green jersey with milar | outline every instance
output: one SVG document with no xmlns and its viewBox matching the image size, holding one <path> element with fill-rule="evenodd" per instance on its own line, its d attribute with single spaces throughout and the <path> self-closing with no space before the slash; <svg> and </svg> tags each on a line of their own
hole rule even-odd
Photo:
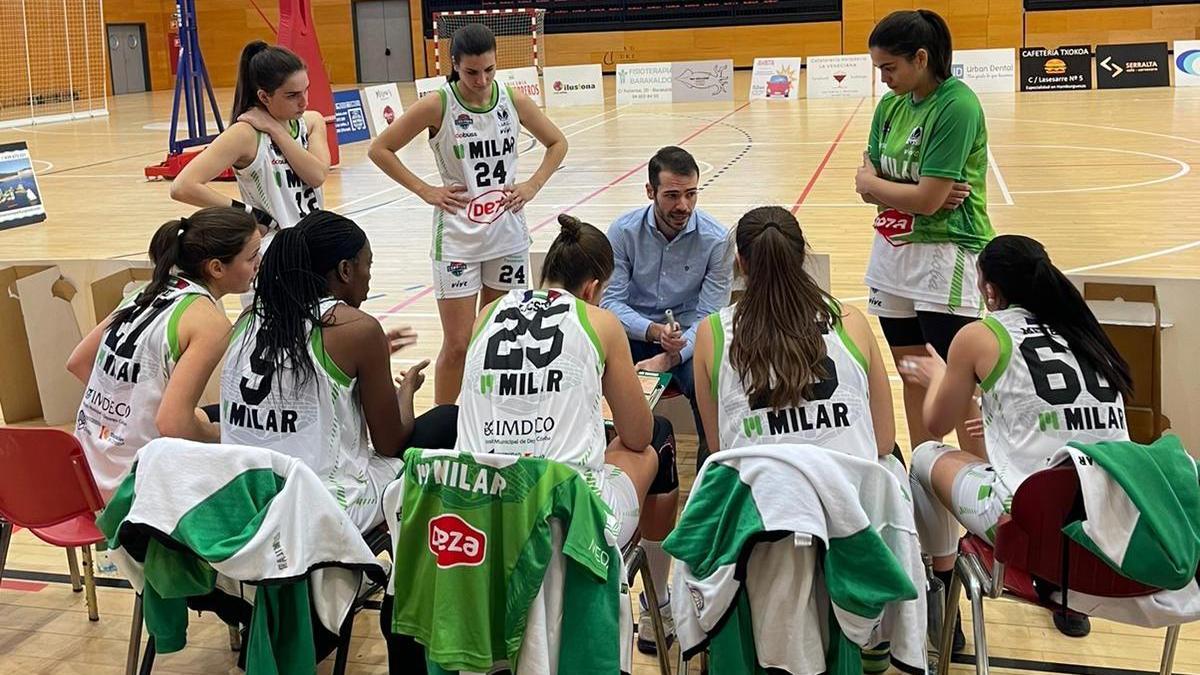
<svg viewBox="0 0 1200 675">
<path fill-rule="evenodd" d="M 554 461 L 505 455 L 483 455 L 412 448 L 405 453 L 404 491 L 396 549 L 393 631 L 413 636 L 425 646 L 431 673 L 450 671 L 489 672 L 493 665 L 506 661 L 516 673 L 530 607 L 543 585 L 555 550 L 550 520 L 558 520 L 562 527 L 561 552 L 565 559 L 561 584 L 546 591 L 562 593 L 557 672 L 561 675 L 607 675 L 618 672 L 621 655 L 619 633 L 621 559 L 619 551 L 606 537 L 605 526 L 610 512 L 576 470 Z"/>
<path fill-rule="evenodd" d="M 970 184 L 971 193 L 959 208 L 949 210 L 943 209 L 930 215 L 913 214 L 912 231 L 890 236 L 894 241 L 912 243 L 931 243 L 950 242 L 974 252 L 980 251 L 995 234 L 986 211 L 987 133 L 983 110 L 974 92 L 959 79 L 951 76 L 920 102 L 914 102 L 911 93 L 900 96 L 890 92 L 883 97 L 874 112 L 868 146 L 869 157 L 882 176 L 888 180 L 915 184 L 924 176 L 946 178 Z"/>
</svg>

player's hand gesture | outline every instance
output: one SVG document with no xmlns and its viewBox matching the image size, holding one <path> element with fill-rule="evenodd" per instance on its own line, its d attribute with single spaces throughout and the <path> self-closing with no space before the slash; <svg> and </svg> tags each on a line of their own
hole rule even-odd
<svg viewBox="0 0 1200 675">
<path fill-rule="evenodd" d="M 459 210 L 466 207 L 469 202 L 466 193 L 466 187 L 459 185 L 449 186 L 428 186 L 419 196 L 427 203 L 451 214 L 457 214 Z"/>
<path fill-rule="evenodd" d="M 971 190 L 969 184 L 964 182 L 955 182 L 952 187 L 941 209 L 952 210 L 957 208 L 969 197 Z"/>
<path fill-rule="evenodd" d="M 386 333 L 389 343 L 389 347 L 390 353 L 394 354 L 405 348 L 415 344 L 417 340 L 417 331 L 410 326 L 405 326 L 397 328 L 389 329 Z"/>
<path fill-rule="evenodd" d="M 522 210 L 524 206 L 536 196 L 538 190 L 531 182 L 527 181 L 505 188 L 505 194 L 503 202 L 507 210 L 514 212 L 518 212 Z"/>
<path fill-rule="evenodd" d="M 283 130 L 282 125 L 269 113 L 261 107 L 255 106 L 237 117 L 237 121 L 244 122 L 249 124 L 258 131 L 265 133 L 274 138 L 275 134 Z"/>
</svg>

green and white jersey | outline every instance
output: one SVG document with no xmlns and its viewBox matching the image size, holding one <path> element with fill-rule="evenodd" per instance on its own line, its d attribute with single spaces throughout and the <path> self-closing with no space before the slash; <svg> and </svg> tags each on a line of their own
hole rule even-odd
<svg viewBox="0 0 1200 675">
<path fill-rule="evenodd" d="M 317 372 L 301 385 L 292 366 L 277 370 L 260 339 L 259 321 L 252 313 L 239 320 L 227 354 L 221 381 L 221 443 L 267 448 L 301 460 L 315 472 L 342 508 L 347 511 L 361 530 L 382 521 L 378 482 L 396 478 L 403 464 L 400 459 L 377 456 L 369 445 L 369 439 L 355 378 L 347 377 L 324 349 L 322 327 L 311 328 L 307 352 Z M 320 316 L 326 316 L 338 302 L 332 298 L 321 301 Z"/>
<path fill-rule="evenodd" d="M 839 322 L 824 335 L 827 356 L 821 361 L 827 377 L 813 386 L 814 399 L 794 408 L 772 409 L 766 400 L 754 401 L 748 396 L 740 374 L 731 364 L 729 352 L 733 337 L 733 321 L 736 305 L 724 308 L 708 318 L 713 331 L 714 345 L 711 390 L 717 406 L 721 450 L 778 443 L 806 443 L 842 452 L 866 459 L 875 459 L 878 453 L 870 410 L 866 359 Z"/>
<path fill-rule="evenodd" d="M 466 358 L 459 413 L 457 450 L 474 453 L 493 453 L 540 457 L 571 465 L 600 493 L 608 473 L 604 465 L 606 441 L 601 409 L 604 352 L 588 319 L 586 302 L 561 289 L 531 290 L 517 289 L 498 300 L 471 341 Z"/>
<path fill-rule="evenodd" d="M 293 227 L 303 217 L 316 210 L 323 208 L 323 193 L 321 188 L 308 186 L 292 169 L 283 153 L 266 133 L 257 132 L 257 150 L 254 160 L 245 168 L 233 169 L 242 202 L 266 211 L 273 217 L 280 228 Z M 302 117 L 287 123 L 290 133 L 304 148 L 308 149 L 308 133 L 306 121 Z M 265 238 L 262 250 L 266 250 L 267 242 Z"/>
<path fill-rule="evenodd" d="M 87 455 L 88 462 L 100 490 L 107 501 L 133 464 L 140 447 L 160 436 L 156 423 L 156 416 L 170 376 L 182 352 L 179 342 L 178 325 L 184 313 L 192 303 L 202 298 L 212 302 L 212 296 L 203 286 L 182 278 L 173 278 L 166 289 L 148 305 L 137 310 L 123 322 L 111 324 L 105 331 L 78 413 L 75 433 Z M 123 301 L 119 309 L 130 306 L 136 298 L 136 292 Z"/>
<path fill-rule="evenodd" d="M 914 102 L 911 93 L 902 96 L 886 93 L 875 110 L 868 145 L 868 155 L 882 177 L 892 181 L 917 184 L 924 175 L 969 183 L 972 190 L 967 200 L 956 209 L 938 211 L 928 216 L 881 207 L 874 223 L 876 233 L 866 278 L 868 285 L 901 297 L 958 307 L 982 306 L 977 289 L 965 277 L 974 272 L 974 256 L 995 236 L 986 210 L 987 196 L 986 174 L 988 165 L 987 132 L 983 110 L 974 92 L 962 81 L 952 76 L 921 101 Z"/>
<path fill-rule="evenodd" d="M 432 257 L 434 261 L 478 262 L 495 259 L 526 250 L 530 242 L 524 212 L 510 213 L 503 204 L 504 189 L 517 183 L 519 120 L 511 91 L 493 81 L 491 100 L 482 108 L 476 108 L 461 100 L 456 83 L 447 83 L 438 91 L 443 111 L 440 129 L 430 140 L 443 186 L 464 185 L 469 204 L 457 213 L 448 213 L 435 206 Z"/>
<path fill-rule="evenodd" d="M 606 537 L 607 508 L 575 471 L 559 463 L 533 458 L 410 449 L 405 455 L 402 504 L 395 550 L 393 631 L 414 637 L 425 646 L 428 659 L 445 670 L 491 672 L 494 664 L 507 662 L 513 672 L 527 672 L 517 663 L 526 637 L 526 619 L 538 593 L 561 593 L 559 608 L 549 629 L 560 641 L 550 657 L 558 667 L 548 671 L 563 674 L 620 672 L 619 604 L 622 561 L 614 543 Z M 552 589 L 549 575 L 558 550 L 566 562 Z M 544 640 L 546 636 L 529 633 L 529 641 Z"/>
<path fill-rule="evenodd" d="M 1019 306 L 992 312 L 983 322 L 999 341 L 1000 355 L 995 367 L 981 383 L 985 441 L 989 458 L 998 476 L 1012 494 L 1030 474 L 1046 467 L 1047 460 L 1070 441 L 1085 443 L 1129 440 L 1123 399 L 1119 391 L 1090 365 L 1077 359 L 1064 339 L 1038 322 L 1031 313 Z"/>
</svg>

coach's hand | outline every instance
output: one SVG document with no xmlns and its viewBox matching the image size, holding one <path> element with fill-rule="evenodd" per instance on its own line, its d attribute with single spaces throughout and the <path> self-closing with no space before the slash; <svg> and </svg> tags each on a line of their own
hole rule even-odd
<svg viewBox="0 0 1200 675">
<path fill-rule="evenodd" d="M 389 347 L 390 353 L 394 354 L 405 348 L 415 344 L 417 340 L 417 332 L 410 325 L 397 328 L 389 329 L 386 333 L 389 343 Z"/>
<path fill-rule="evenodd" d="M 451 214 L 457 214 L 459 210 L 466 207 L 469 202 L 466 196 L 466 187 L 458 185 L 446 186 L 429 186 L 419 194 L 423 201 L 444 211 Z"/>
<path fill-rule="evenodd" d="M 963 182 L 955 182 L 952 187 L 941 209 L 950 210 L 958 208 L 969 196 L 971 192 L 970 184 Z"/>
<path fill-rule="evenodd" d="M 673 353 L 665 352 L 644 360 L 634 365 L 637 370 L 643 370 L 653 372 L 668 372 L 680 363 L 680 357 L 678 353 Z"/>
<path fill-rule="evenodd" d="M 531 181 L 518 183 L 511 187 L 506 187 L 503 202 L 507 210 L 514 212 L 518 212 L 522 210 L 524 206 L 534 198 L 539 190 Z"/>
</svg>

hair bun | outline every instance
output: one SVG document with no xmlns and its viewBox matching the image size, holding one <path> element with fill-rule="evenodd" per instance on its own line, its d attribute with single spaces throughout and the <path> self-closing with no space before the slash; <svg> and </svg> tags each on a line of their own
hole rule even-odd
<svg viewBox="0 0 1200 675">
<path fill-rule="evenodd" d="M 560 213 L 557 219 L 560 225 L 561 231 L 560 236 L 566 243 L 575 243 L 579 241 L 581 222 L 578 218 L 565 213 Z"/>
</svg>

